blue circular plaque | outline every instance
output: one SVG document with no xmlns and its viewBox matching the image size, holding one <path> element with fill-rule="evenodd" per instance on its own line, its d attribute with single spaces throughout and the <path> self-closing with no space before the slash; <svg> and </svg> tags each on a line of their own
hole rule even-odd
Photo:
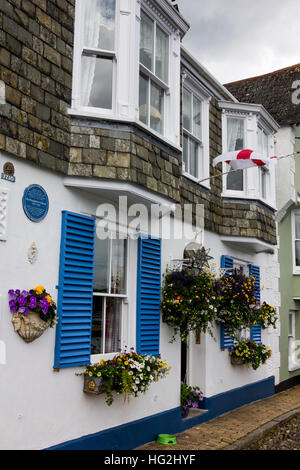
<svg viewBox="0 0 300 470">
<path fill-rule="evenodd" d="M 39 222 L 43 220 L 46 216 L 48 212 L 49 206 L 49 201 L 48 196 L 45 190 L 39 185 L 35 184 L 29 186 L 25 189 L 24 194 L 22 200 L 23 205 L 23 209 L 26 215 L 31 221 L 35 222 Z"/>
</svg>

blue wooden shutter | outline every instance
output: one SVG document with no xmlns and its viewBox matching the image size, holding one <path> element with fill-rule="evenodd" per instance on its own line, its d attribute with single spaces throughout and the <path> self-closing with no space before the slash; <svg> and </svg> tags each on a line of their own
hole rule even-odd
<svg viewBox="0 0 300 470">
<path fill-rule="evenodd" d="M 57 311 L 59 319 L 56 328 L 56 339 L 54 368 L 62 368 L 90 364 L 91 335 L 93 296 L 94 251 L 95 219 L 84 215 L 63 211 L 62 220 L 60 262 Z"/>
<path fill-rule="evenodd" d="M 220 339 L 220 345 L 221 349 L 228 349 L 234 346 L 234 342 L 233 338 L 229 335 L 230 332 L 226 325 L 221 324 Z M 222 255 L 221 260 L 221 268 L 223 268 L 227 269 L 227 274 L 231 273 L 233 268 L 234 264 L 233 258 L 230 257 L 226 255 Z"/>
<path fill-rule="evenodd" d="M 260 267 L 258 266 L 253 265 L 249 265 L 249 275 L 254 277 L 255 279 L 255 288 L 256 286 L 255 295 L 257 303 L 258 304 L 260 304 Z M 260 344 L 261 342 L 261 324 L 262 323 L 258 322 L 257 325 L 252 325 L 250 335 L 250 339 L 255 342 Z"/>
<path fill-rule="evenodd" d="M 136 349 L 142 354 L 146 354 L 159 355 L 160 321 L 161 287 L 161 240 L 149 237 L 148 238 L 140 237 L 138 243 L 138 258 L 137 281 L 137 302 Z"/>
</svg>

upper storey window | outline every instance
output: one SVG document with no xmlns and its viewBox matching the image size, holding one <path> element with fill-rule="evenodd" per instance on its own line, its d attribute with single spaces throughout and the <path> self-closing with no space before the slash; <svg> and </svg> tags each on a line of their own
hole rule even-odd
<svg viewBox="0 0 300 470">
<path fill-rule="evenodd" d="M 112 94 L 113 72 L 115 56 L 115 18 L 116 0 L 86 0 L 84 4 L 84 19 L 82 53 L 81 82 L 82 91 L 81 96 L 81 106 L 86 107 L 112 109 Z"/>
<path fill-rule="evenodd" d="M 161 28 L 156 21 L 150 18 L 147 14 L 142 11 L 141 16 L 140 43 L 140 68 L 139 91 L 139 120 L 162 135 L 164 132 L 164 112 L 165 90 L 168 89 L 169 61 L 169 37 Z"/>
<path fill-rule="evenodd" d="M 266 200 L 268 198 L 270 181 L 270 173 L 267 167 L 261 167 L 260 172 L 260 191 L 262 199 Z M 258 127 L 258 152 L 263 156 L 269 157 L 268 144 L 268 136 L 266 132 L 260 127 Z"/>
<path fill-rule="evenodd" d="M 104 113 L 112 113 L 115 77 L 116 61 L 116 4 L 117 0 L 79 0 L 76 5 L 75 46 L 73 88 L 73 104 L 75 108 L 80 108 L 91 114 L 95 110 L 103 110 Z"/>
<path fill-rule="evenodd" d="M 227 151 L 229 152 L 238 150 L 242 150 L 245 146 L 245 120 L 241 118 L 229 117 L 227 119 Z M 232 171 L 227 175 L 226 182 L 226 189 L 236 191 L 244 191 L 244 177 L 243 170 L 238 170 L 236 171 Z M 228 165 L 228 170 L 230 168 Z"/>
<path fill-rule="evenodd" d="M 185 88 L 183 88 L 183 155 L 184 171 L 197 179 L 203 176 L 203 156 L 202 133 L 202 102 L 191 92 Z"/>
</svg>

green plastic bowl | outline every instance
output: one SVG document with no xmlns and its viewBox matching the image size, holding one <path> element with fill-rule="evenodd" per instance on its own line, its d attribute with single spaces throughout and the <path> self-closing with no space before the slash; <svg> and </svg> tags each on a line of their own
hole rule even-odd
<svg viewBox="0 0 300 470">
<path fill-rule="evenodd" d="M 176 437 L 172 435 L 164 434 L 159 434 L 157 438 L 157 442 L 164 445 L 176 445 Z"/>
</svg>

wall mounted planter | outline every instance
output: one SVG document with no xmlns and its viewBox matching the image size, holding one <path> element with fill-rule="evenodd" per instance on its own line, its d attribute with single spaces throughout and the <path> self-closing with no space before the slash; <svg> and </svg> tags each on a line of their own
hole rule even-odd
<svg viewBox="0 0 300 470">
<path fill-rule="evenodd" d="M 91 377 L 88 375 L 84 375 L 84 381 L 83 392 L 98 395 L 104 393 L 106 391 L 102 377 Z"/>
<path fill-rule="evenodd" d="M 12 318 L 12 322 L 14 327 L 14 329 L 25 342 L 28 343 L 32 342 L 43 334 L 46 329 L 51 325 L 51 319 L 46 322 L 42 320 L 36 312 L 29 311 L 28 315 L 24 315 L 19 313 L 15 313 Z"/>
</svg>

